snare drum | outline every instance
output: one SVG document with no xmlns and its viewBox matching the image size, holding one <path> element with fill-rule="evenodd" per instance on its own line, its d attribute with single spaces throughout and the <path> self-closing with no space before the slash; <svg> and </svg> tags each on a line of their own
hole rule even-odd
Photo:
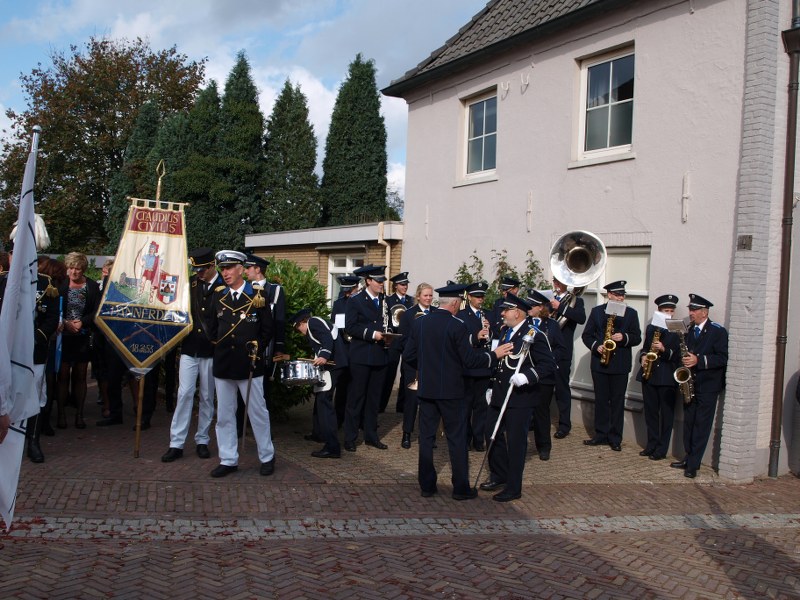
<svg viewBox="0 0 800 600">
<path fill-rule="evenodd" d="M 294 360 L 284 362 L 282 369 L 282 381 L 284 385 L 291 386 L 316 385 L 322 381 L 321 373 L 318 367 L 307 361 Z"/>
</svg>

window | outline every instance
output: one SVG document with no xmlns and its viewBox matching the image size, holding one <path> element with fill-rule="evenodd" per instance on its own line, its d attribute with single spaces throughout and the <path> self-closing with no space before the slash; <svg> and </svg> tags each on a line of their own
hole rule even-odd
<svg viewBox="0 0 800 600">
<path fill-rule="evenodd" d="M 341 287 L 337 278 L 339 276 L 348 274 L 352 274 L 353 270 L 364 265 L 365 260 L 363 255 L 332 255 L 329 257 L 328 270 L 328 289 L 330 293 L 330 299 L 331 305 L 339 296 Z"/>
<path fill-rule="evenodd" d="M 467 174 L 472 174 L 492 170 L 496 168 L 497 132 L 497 97 L 494 96 L 468 103 L 467 159 Z"/>
<path fill-rule="evenodd" d="M 607 55 L 602 59 L 586 60 L 582 65 L 581 77 L 582 117 L 581 131 L 582 135 L 581 145 L 584 158 L 612 152 L 629 151 L 632 139 L 634 84 L 634 54 L 628 50 L 626 54 L 619 54 L 610 59 Z"/>
</svg>

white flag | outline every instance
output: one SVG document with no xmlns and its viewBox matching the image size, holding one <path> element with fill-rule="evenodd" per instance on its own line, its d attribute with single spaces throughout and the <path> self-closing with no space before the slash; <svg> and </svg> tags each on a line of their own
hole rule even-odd
<svg viewBox="0 0 800 600">
<path fill-rule="evenodd" d="M 0 455 L 0 514 L 9 530 L 12 521 L 21 460 L 24 443 L 25 420 L 39 412 L 38 396 L 34 384 L 34 328 L 37 279 L 37 261 L 35 235 L 33 191 L 39 128 L 35 128 L 34 139 L 25 170 L 19 206 L 18 222 L 11 265 L 8 273 L 0 311 L 0 414 L 9 415 L 12 425 L 4 444 L 10 445 Z M 20 437 L 10 444 L 10 437 Z"/>
</svg>

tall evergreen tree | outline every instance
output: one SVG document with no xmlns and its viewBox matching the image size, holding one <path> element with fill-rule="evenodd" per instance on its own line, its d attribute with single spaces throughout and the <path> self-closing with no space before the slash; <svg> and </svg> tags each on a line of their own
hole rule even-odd
<svg viewBox="0 0 800 600">
<path fill-rule="evenodd" d="M 157 103 L 152 100 L 143 104 L 140 108 L 124 154 L 124 161 L 120 170 L 112 176 L 110 186 L 111 191 L 107 217 L 104 224 L 108 243 L 105 251 L 115 254 L 125 223 L 130 203 L 127 199 L 129 196 L 146 198 L 154 197 L 154 176 L 147 169 L 147 157 L 158 135 L 160 114 Z"/>
<path fill-rule="evenodd" d="M 277 231 L 313 227 L 317 225 L 321 216 L 321 206 L 319 200 L 319 181 L 315 172 L 317 140 L 310 122 L 307 99 L 298 86 L 294 86 L 287 80 L 267 121 L 267 131 L 265 137 L 265 188 L 264 207 L 260 213 L 261 219 L 257 224 L 259 231 Z"/>
<path fill-rule="evenodd" d="M 226 248 L 243 248 L 245 234 L 254 232 L 253 219 L 257 220 L 263 194 L 263 149 L 264 119 L 259 107 L 257 90 L 250 74 L 250 66 L 242 50 L 226 82 L 220 114 L 220 134 L 219 138 L 220 154 L 218 161 L 225 187 L 217 186 L 215 198 L 219 211 L 217 222 Z"/>
<path fill-rule="evenodd" d="M 323 224 L 332 225 L 366 222 L 383 219 L 389 214 L 387 203 L 387 159 L 386 146 L 387 138 L 384 120 L 380 113 L 380 98 L 376 83 L 376 72 L 373 60 L 365 61 L 359 53 L 349 67 L 348 76 L 340 88 L 333 111 L 325 151 L 322 186 Z"/>
<path fill-rule="evenodd" d="M 161 186 L 161 199 L 167 201 L 182 201 L 177 192 L 175 182 L 176 174 L 185 167 L 188 161 L 188 115 L 181 112 L 168 116 L 162 123 L 152 147 L 147 157 L 147 169 L 157 183 L 158 176 L 156 172 L 159 164 L 163 159 L 165 172 Z"/>
</svg>

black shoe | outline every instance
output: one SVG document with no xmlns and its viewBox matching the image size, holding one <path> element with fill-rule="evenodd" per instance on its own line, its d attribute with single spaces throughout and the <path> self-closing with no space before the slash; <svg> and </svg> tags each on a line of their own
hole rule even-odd
<svg viewBox="0 0 800 600">
<path fill-rule="evenodd" d="M 356 452 L 356 444 L 352 442 L 346 442 L 345 441 L 344 446 L 345 451 L 352 452 Z"/>
<path fill-rule="evenodd" d="M 495 501 L 500 502 L 507 502 L 515 500 L 521 498 L 521 493 L 515 493 L 505 490 L 495 495 L 491 498 Z"/>
<path fill-rule="evenodd" d="M 335 453 L 323 448 L 323 449 L 317 451 L 313 451 L 311 454 L 312 457 L 319 458 L 324 458 L 337 459 L 341 457 L 341 453 Z"/>
<path fill-rule="evenodd" d="M 684 472 L 684 476 L 688 478 L 695 478 L 697 473 L 697 469 L 691 469 L 687 468 Z"/>
<path fill-rule="evenodd" d="M 645 449 L 639 452 L 639 456 L 645 457 L 646 456 L 652 456 L 654 452 L 654 450 L 651 450 Z"/>
<path fill-rule="evenodd" d="M 378 440 L 376 441 L 365 441 L 365 445 L 373 447 L 377 449 L 384 450 L 388 449 L 387 445 Z"/>
<path fill-rule="evenodd" d="M 472 487 L 466 494 L 462 494 L 453 492 L 452 497 L 455 500 L 460 501 L 473 499 L 478 496 L 478 492 L 477 488 Z"/>
<path fill-rule="evenodd" d="M 238 466 L 232 466 L 224 465 L 220 464 L 214 469 L 210 473 L 211 477 L 218 478 L 224 477 L 238 470 Z"/>
<path fill-rule="evenodd" d="M 198 444 L 196 447 L 196 453 L 198 457 L 202 459 L 206 459 L 210 458 L 210 452 L 207 444 Z"/>
<path fill-rule="evenodd" d="M 562 439 L 568 436 L 569 432 L 561 430 L 558 430 L 553 436 L 557 439 Z"/>
<path fill-rule="evenodd" d="M 494 481 L 490 479 L 480 484 L 479 488 L 484 491 L 493 491 L 502 487 L 505 486 L 505 482 L 500 482 Z"/>
<path fill-rule="evenodd" d="M 411 434 L 409 433 L 404 432 L 402 435 L 401 447 L 405 449 L 410 449 L 411 445 Z"/>
<path fill-rule="evenodd" d="M 166 453 L 161 457 L 161 461 L 166 463 L 175 461 L 177 459 L 182 458 L 183 454 L 183 449 L 176 448 L 170 447 Z"/>
<path fill-rule="evenodd" d="M 650 461 L 651 460 L 656 461 L 662 460 L 666 458 L 666 454 L 656 454 L 654 453 L 649 456 Z"/>
<path fill-rule="evenodd" d="M 622 444 L 609 442 L 609 445 L 612 450 L 617 452 L 621 452 L 622 448 L 621 449 L 621 445 Z"/>
<path fill-rule="evenodd" d="M 41 463 L 45 462 L 45 458 L 40 446 L 39 441 L 31 437 L 28 442 L 27 457 L 34 463 Z"/>
<path fill-rule="evenodd" d="M 474 451 L 479 452 L 485 452 L 485 445 L 482 443 L 474 443 L 473 446 Z"/>
<path fill-rule="evenodd" d="M 102 427 L 105 426 L 118 425 L 123 423 L 122 418 L 108 417 L 100 420 L 96 422 L 96 426 Z"/>
<path fill-rule="evenodd" d="M 306 441 L 311 441 L 321 443 L 325 441 L 318 436 L 312 433 L 311 434 L 307 434 L 302 437 Z"/>
<path fill-rule="evenodd" d="M 672 468 L 681 469 L 685 469 L 687 465 L 687 463 L 685 459 L 683 460 L 670 463 L 670 467 Z"/>
<path fill-rule="evenodd" d="M 275 457 L 269 461 L 262 463 L 260 467 L 260 475 L 265 476 L 269 476 L 274 473 L 275 465 Z"/>
<path fill-rule="evenodd" d="M 589 446 L 598 446 L 603 445 L 607 443 L 607 442 L 608 441 L 597 438 L 591 438 L 583 441 L 583 444 Z"/>
<path fill-rule="evenodd" d="M 550 457 L 550 452 L 548 451 L 541 451 L 537 454 L 539 454 L 539 459 L 542 461 L 549 461 Z"/>
<path fill-rule="evenodd" d="M 421 497 L 426 498 L 432 497 L 432 496 L 436 495 L 438 490 L 437 489 L 433 489 L 432 491 L 425 490 L 421 490 Z"/>
</svg>

